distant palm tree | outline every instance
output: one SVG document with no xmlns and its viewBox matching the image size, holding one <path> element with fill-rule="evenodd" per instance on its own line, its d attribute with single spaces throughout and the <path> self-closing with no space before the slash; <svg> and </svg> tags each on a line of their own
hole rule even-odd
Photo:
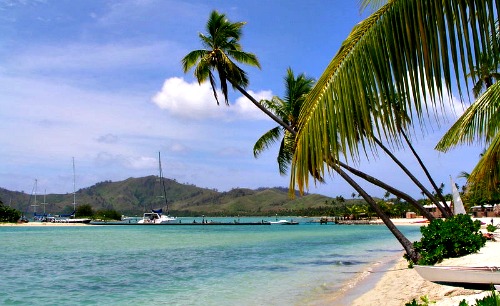
<svg viewBox="0 0 500 306">
<path fill-rule="evenodd" d="M 285 95 L 283 99 L 276 96 L 269 100 L 262 100 L 261 103 L 274 114 L 279 117 L 295 131 L 297 122 L 305 96 L 311 89 L 314 83 L 314 79 L 307 77 L 303 74 L 295 76 L 291 68 L 288 67 L 286 77 L 284 78 L 285 84 Z M 285 175 L 291 163 L 293 156 L 295 144 L 295 134 L 288 131 L 281 125 L 271 129 L 258 139 L 254 146 L 254 156 L 258 157 L 263 151 L 267 149 L 273 144 L 279 141 L 280 145 L 277 160 L 280 174 Z"/>
<path fill-rule="evenodd" d="M 208 79 L 211 85 L 215 99 L 219 105 L 217 90 L 217 85 L 214 72 L 217 72 L 221 89 L 223 94 L 226 105 L 229 105 L 228 92 L 228 82 L 245 96 L 261 110 L 282 126 L 287 126 L 280 118 L 276 116 L 264 107 L 245 90 L 249 83 L 246 72 L 239 67 L 235 62 L 246 64 L 260 68 L 260 64 L 257 58 L 254 54 L 243 51 L 239 41 L 242 35 L 242 28 L 246 22 L 238 22 L 232 23 L 226 18 L 225 14 L 221 14 L 214 10 L 210 15 L 206 25 L 207 34 L 200 33 L 199 37 L 205 49 L 194 50 L 187 54 L 182 60 L 183 70 L 186 73 L 194 67 L 194 74 L 200 84 Z"/>
<path fill-rule="evenodd" d="M 473 66 L 471 72 L 466 76 L 473 77 L 477 77 L 477 81 L 473 88 L 473 95 L 477 98 L 486 90 L 496 82 L 500 80 L 498 56 L 490 52 L 484 52 L 480 54 L 479 61 L 479 65 Z"/>
</svg>

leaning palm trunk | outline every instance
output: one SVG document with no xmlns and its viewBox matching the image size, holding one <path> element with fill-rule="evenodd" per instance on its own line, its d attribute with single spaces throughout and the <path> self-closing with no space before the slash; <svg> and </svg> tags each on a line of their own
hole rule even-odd
<svg viewBox="0 0 500 306">
<path fill-rule="evenodd" d="M 446 204 L 446 200 L 443 195 L 441 191 L 437 186 L 430 174 L 411 143 L 408 138 L 405 132 L 401 130 L 401 133 L 410 149 L 417 160 L 420 166 L 426 175 L 429 181 L 435 190 L 436 192 L 437 197 L 438 195 L 440 201 L 442 202 L 444 207 L 448 212 L 451 216 L 453 214 L 450 207 Z"/>
<path fill-rule="evenodd" d="M 270 111 L 249 94 L 246 90 L 234 82 L 229 79 L 229 81 L 233 86 L 235 88 L 247 98 L 256 106 L 267 115 L 277 123 L 283 127 L 294 135 L 296 135 L 296 131 L 282 120 Z"/>
<path fill-rule="evenodd" d="M 367 202 L 381 219 L 387 227 L 404 248 L 409 259 L 414 262 L 418 262 L 420 256 L 415 250 L 411 241 L 407 239 L 388 217 L 384 213 L 376 203 L 371 196 L 369 196 L 361 186 L 360 186 L 338 166 L 332 168 L 347 182 L 354 188 L 363 199 Z"/>
<path fill-rule="evenodd" d="M 357 176 L 377 186 L 382 188 L 396 196 L 401 198 L 405 200 L 420 212 L 424 217 L 430 221 L 434 220 L 436 218 L 428 211 L 417 201 L 409 195 L 381 181 L 361 171 L 351 167 L 339 161 L 338 162 L 339 166 L 347 170 Z"/>
<path fill-rule="evenodd" d="M 387 215 L 385 215 L 379 206 L 367 192 L 360 186 L 348 175 L 338 167 L 333 167 L 338 174 L 358 192 L 372 208 L 387 227 L 404 248 L 409 258 L 415 262 L 418 262 L 419 255 L 415 250 L 412 243 L 401 233 Z M 251 96 L 246 90 L 229 80 L 234 87 L 260 109 L 275 121 L 295 136 L 297 132 L 282 120 L 271 112 Z M 395 188 L 390 188 L 393 194 L 402 195 L 402 199 L 405 194 L 396 190 Z M 422 208 L 422 214 L 426 215 L 427 219 L 432 220 L 432 216 L 425 213 L 425 209 Z"/>
<path fill-rule="evenodd" d="M 373 136 L 372 139 L 387 153 L 391 158 L 407 175 L 420 189 L 423 193 L 429 197 L 429 198 L 436 206 L 440 211 L 445 218 L 450 217 L 450 215 L 448 211 L 442 206 L 432 194 L 432 193 L 425 188 L 416 178 L 392 153 L 388 148 L 384 146 L 380 140 Z"/>
</svg>

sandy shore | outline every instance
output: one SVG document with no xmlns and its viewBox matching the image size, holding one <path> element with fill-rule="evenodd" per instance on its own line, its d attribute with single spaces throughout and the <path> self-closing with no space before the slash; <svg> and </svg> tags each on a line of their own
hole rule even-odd
<svg viewBox="0 0 500 306">
<path fill-rule="evenodd" d="M 78 223 L 62 223 L 42 222 L 29 222 L 27 223 L 0 223 L 0 226 L 22 227 L 28 227 L 47 226 L 91 226 L 90 224 Z"/>
<path fill-rule="evenodd" d="M 476 300 L 488 295 L 490 291 L 471 290 L 455 287 L 440 285 L 425 280 L 413 269 L 408 269 L 406 260 L 400 258 L 395 266 L 381 272 L 385 273 L 373 288 L 348 304 L 355 306 L 368 305 L 376 305 L 399 306 L 411 301 L 413 298 L 420 302 L 420 297 L 427 296 L 429 300 L 436 303 L 432 305 L 449 306 L 455 306 L 465 299 L 469 304 L 474 305 Z M 496 242 L 492 241 L 487 241 L 486 245 L 477 253 L 458 258 L 447 259 L 437 265 L 479 266 L 500 266 L 500 234 L 498 230 L 495 234 L 496 238 Z M 491 218 L 484 218 L 483 223 L 490 222 Z M 500 220 L 496 217 L 494 221 L 495 226 Z M 482 231 L 487 232 L 484 228 Z"/>
</svg>

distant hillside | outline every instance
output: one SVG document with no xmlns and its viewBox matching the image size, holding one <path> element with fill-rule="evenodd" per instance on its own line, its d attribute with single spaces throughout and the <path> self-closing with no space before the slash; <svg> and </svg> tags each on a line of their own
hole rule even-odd
<svg viewBox="0 0 500 306">
<path fill-rule="evenodd" d="M 332 199 L 323 195 L 311 194 L 291 199 L 288 194 L 288 189 L 279 187 L 275 188 L 260 188 L 256 190 L 239 188 L 224 192 L 179 183 L 170 179 L 164 179 L 165 190 L 169 208 L 172 215 L 183 216 L 202 215 L 269 215 L 291 213 L 317 209 L 328 206 Z M 149 176 L 140 178 L 131 178 L 117 182 L 105 181 L 86 188 L 81 189 L 76 192 L 76 204 L 90 204 L 94 210 L 105 209 L 114 209 L 125 215 L 139 215 L 153 208 L 166 208 L 161 185 L 157 176 Z M 34 196 L 21 192 L 15 192 L 0 188 L 0 198 L 4 203 L 24 212 L 33 213 Z M 73 194 L 47 194 L 45 211 L 52 214 L 69 213 L 73 211 Z M 43 195 L 37 195 L 37 212 L 42 212 L 44 208 L 41 204 L 43 200 Z"/>
</svg>

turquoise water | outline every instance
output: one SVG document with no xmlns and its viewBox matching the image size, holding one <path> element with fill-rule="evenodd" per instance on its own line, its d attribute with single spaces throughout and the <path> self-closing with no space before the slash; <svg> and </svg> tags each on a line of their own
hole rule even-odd
<svg viewBox="0 0 500 306">
<path fill-rule="evenodd" d="M 0 227 L 0 242 L 2 246 L 2 269 L 0 273 L 0 304 L 5 305 L 289 305 L 305 305 L 319 294 L 328 294 L 339 290 L 344 283 L 383 258 L 396 256 L 403 250 L 384 225 L 358 226 L 325 225 L 301 223 L 295 226 L 186 226 L 160 226 Z M 419 227 L 409 226 L 400 228 L 413 242 L 419 235 Z"/>
</svg>

